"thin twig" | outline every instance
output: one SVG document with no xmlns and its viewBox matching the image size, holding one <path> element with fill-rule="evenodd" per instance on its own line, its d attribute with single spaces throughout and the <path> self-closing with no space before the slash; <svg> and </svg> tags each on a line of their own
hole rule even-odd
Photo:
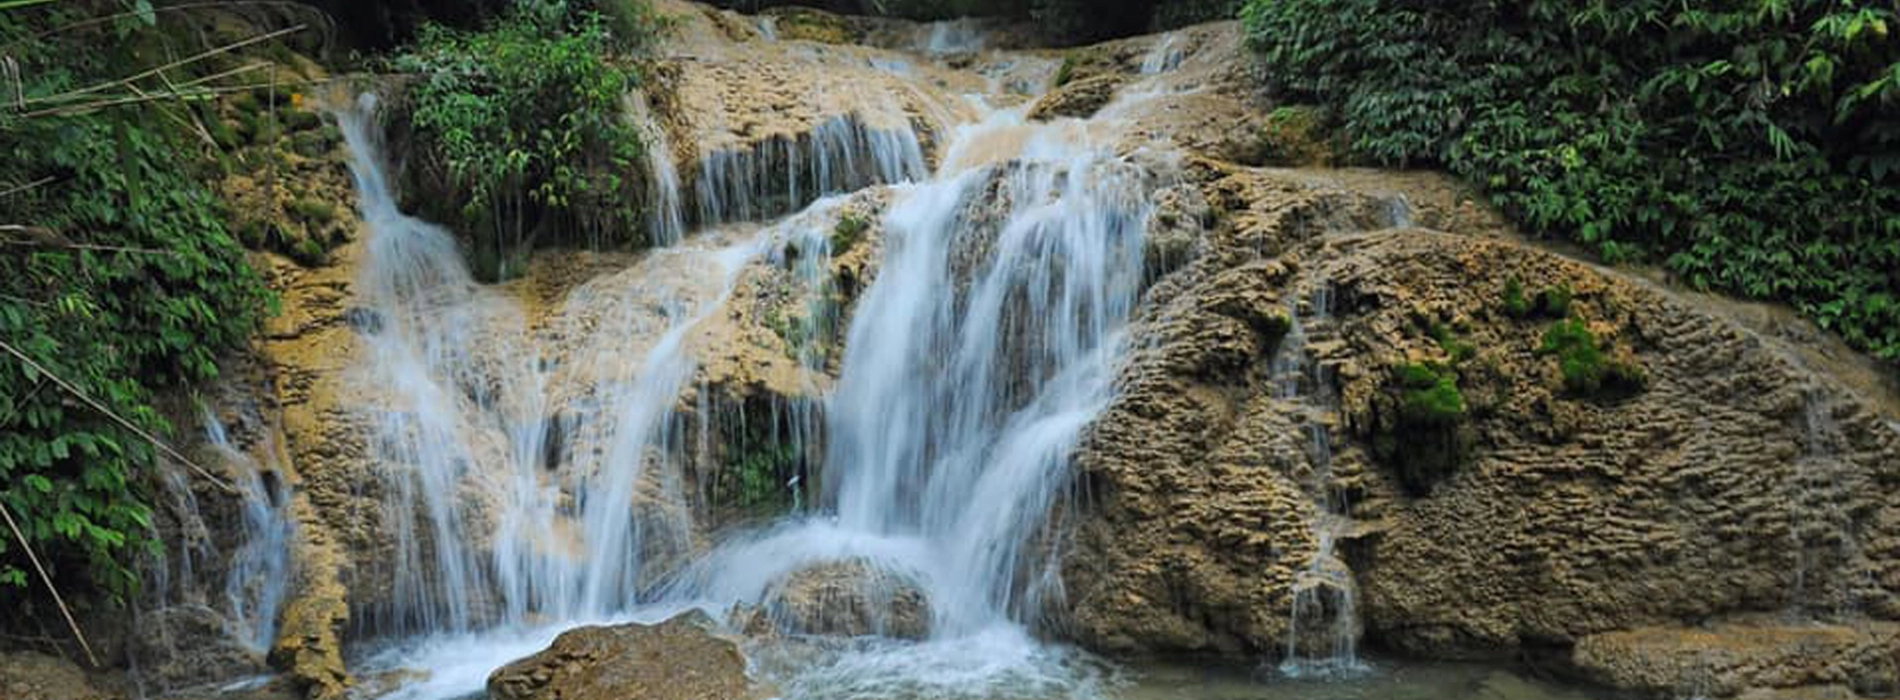
<svg viewBox="0 0 1900 700">
<path fill-rule="evenodd" d="M 48 176 L 38 180 L 17 186 L 0 192 L 0 197 L 5 197 L 36 188 L 52 182 L 56 180 L 57 176 Z"/>
<path fill-rule="evenodd" d="M 291 27 L 272 31 L 202 52 L 180 59 L 119 79 L 112 80 L 77 89 L 56 95 L 25 100 L 29 104 L 36 104 L 61 101 L 74 97 L 98 92 L 118 85 L 129 85 L 135 81 L 157 74 L 163 71 L 197 62 L 222 54 L 306 29 L 307 25 L 299 24 Z"/>
<path fill-rule="evenodd" d="M 62 389 L 152 444 L 164 453 L 189 467 L 216 486 L 229 493 L 240 494 L 238 489 L 157 438 L 98 402 L 76 387 L 70 384 L 3 340 L 0 340 L 0 349 L 16 357 L 41 374 L 49 378 Z"/>
<path fill-rule="evenodd" d="M 23 407 L 32 401 L 47 383 L 46 379 L 42 377 L 29 392 L 11 405 L 9 410 L 4 416 L 0 416 L 0 427 L 5 427 Z"/>
<path fill-rule="evenodd" d="M 113 252 L 157 255 L 178 256 L 176 251 L 90 244 L 43 241 L 25 241 L 5 239 L 0 239 L 0 245 L 27 247 L 46 247 L 103 252 Z M 0 226 L 0 230 L 6 230 L 13 227 Z"/>
<path fill-rule="evenodd" d="M 268 87 L 267 83 L 179 92 L 154 92 L 144 96 L 123 97 L 73 105 L 45 108 L 19 115 L 22 119 L 83 113 L 107 107 L 140 103 L 172 98 L 189 99 L 208 99 L 218 95 L 242 92 Z M 288 81 L 283 84 L 291 85 L 316 85 L 342 81 L 347 77 L 339 76 L 326 78 Z"/>
<path fill-rule="evenodd" d="M 86 654 L 91 668 L 99 668 L 100 664 L 55 585 L 43 566 L 33 548 L 16 523 L 4 502 L 0 502 L 0 514 L 25 552 L 43 582 L 49 591 L 72 633 Z"/>
</svg>

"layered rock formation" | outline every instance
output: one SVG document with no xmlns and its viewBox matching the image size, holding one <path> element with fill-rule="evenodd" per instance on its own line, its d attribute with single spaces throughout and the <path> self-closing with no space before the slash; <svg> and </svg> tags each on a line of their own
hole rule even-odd
<svg viewBox="0 0 1900 700">
<path fill-rule="evenodd" d="M 1575 654 L 1594 677 L 1626 687 L 1730 695 L 1752 688 L 1837 684 L 1875 693 L 1892 682 L 1891 645 L 1881 633 L 1807 632 L 1745 615 L 1773 611 L 1856 626 L 1900 616 L 1894 549 L 1900 542 L 1900 516 L 1882 495 L 1900 479 L 1900 440 L 1890 393 L 1809 368 L 1812 353 L 1748 325 L 1721 308 L 1631 274 L 1582 263 L 1520 241 L 1458 188 L 1428 177 L 1248 168 L 1249 154 L 1204 122 L 1245 122 L 1243 93 L 1212 76 L 1183 106 L 1163 101 L 1125 108 L 1142 133 L 1209 157 L 1186 167 L 1193 192 L 1157 215 L 1156 236 L 1192 259 L 1152 288 L 1134 330 L 1136 345 L 1115 404 L 1096 424 L 1078 457 L 1085 493 L 1065 571 L 1072 633 L 1093 647 L 1133 651 L 1191 650 L 1278 654 L 1314 635 L 1291 631 L 1296 592 L 1309 570 L 1349 567 L 1367 643 L 1429 657 Z M 1455 470 L 1420 493 L 1406 485 L 1407 471 L 1434 444 L 1394 428 L 1405 391 L 1396 374 L 1406 365 L 1449 367 L 1461 392 Z M 1637 368 L 1646 386 L 1632 395 L 1591 394 L 1566 384 L 1563 363 L 1545 338 L 1564 317 L 1579 319 L 1609 360 Z M 1750 661 L 1726 661 L 1721 645 L 1636 643 L 1621 634 L 1723 620 L 1715 638 L 1751 638 Z M 1826 648 L 1888 650 L 1786 679 L 1748 670 L 1801 663 L 1814 636 L 1847 640 Z M 1537 319 L 1510 311 L 1511 287 L 1564 290 L 1566 309 Z M 1198 215 L 1214 221 L 1192 244 L 1169 222 Z M 1693 689 L 1690 670 L 1713 665 L 1723 682 Z M 1308 327 L 1294 348 L 1285 336 L 1298 323 Z M 1289 355 L 1309 366 L 1288 378 Z M 1682 628 L 1676 639 L 1712 639 Z"/>
</svg>

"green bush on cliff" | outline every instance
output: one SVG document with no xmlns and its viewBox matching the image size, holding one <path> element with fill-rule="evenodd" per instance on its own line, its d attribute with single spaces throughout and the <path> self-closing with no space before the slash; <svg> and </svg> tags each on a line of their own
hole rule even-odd
<svg viewBox="0 0 1900 700">
<path fill-rule="evenodd" d="M 1394 469 L 1401 486 L 1412 495 L 1425 495 L 1437 483 L 1456 469 L 1463 460 L 1466 451 L 1462 431 L 1468 412 L 1467 402 L 1459 386 L 1460 376 L 1456 368 L 1446 362 L 1402 363 L 1393 367 L 1391 381 L 1398 394 L 1397 416 L 1389 426 L 1373 437 L 1375 454 Z"/>
<path fill-rule="evenodd" d="M 1242 15 L 1274 89 L 1284 99 L 1318 102 L 1332 109 L 1358 158 L 1380 164 L 1444 166 L 1488 189 L 1491 199 L 1533 233 L 1568 238 L 1592 247 L 1609 260 L 1660 261 L 1691 285 L 1789 302 L 1856 345 L 1887 359 L 1900 360 L 1900 186 L 1900 41 L 1891 35 L 1900 21 L 1892 4 L 1781 0 L 1758 3 L 1562 0 L 1501 3 L 1484 0 L 1250 0 Z"/>
<path fill-rule="evenodd" d="M 635 127 L 624 118 L 623 101 L 639 82 L 635 64 L 615 43 L 599 13 L 570 13 L 562 3 L 524 2 L 479 33 L 432 25 L 423 28 L 416 43 L 392 60 L 395 69 L 414 75 L 397 128 L 410 130 L 414 152 L 428 164 L 418 176 L 426 180 L 442 178 L 450 197 L 420 197 L 426 214 L 459 223 L 474 240 L 483 277 L 508 277 L 510 263 L 545 233 L 552 241 L 626 245 L 645 242 L 632 175 L 643 148 Z M 455 211 L 441 210 L 451 200 L 461 204 Z"/>
<path fill-rule="evenodd" d="M 194 27 L 169 14 L 86 24 L 94 16 L 119 12 L 112 3 L 62 3 L 0 12 L 0 47 L 21 66 L 21 96 L 35 105 L 66 105 L 59 111 L 34 115 L 0 106 L 0 294 L 0 338 L 11 351 L 0 352 L 0 498 L 69 600 L 127 596 L 137 587 L 137 557 L 155 549 L 150 491 L 158 458 L 151 444 L 62 387 L 62 382 L 148 433 L 170 438 L 173 431 L 155 404 L 156 395 L 218 376 L 218 355 L 245 343 L 272 301 L 226 224 L 228 213 L 203 180 L 216 173 L 217 161 L 188 126 L 191 114 L 171 103 L 136 102 L 96 108 L 83 103 L 128 97 L 120 85 L 77 93 L 196 50 Z M 0 528 L 0 602 L 21 626 L 40 611 L 26 603 L 44 594 L 12 532 Z M 170 76 L 179 83 L 212 69 L 189 65 Z M 155 77 L 141 87 L 164 89 Z"/>
<path fill-rule="evenodd" d="M 1604 345 L 1581 319 L 1567 319 L 1555 323 L 1546 330 L 1539 350 L 1540 354 L 1554 355 L 1558 360 L 1565 390 L 1576 396 L 1598 398 L 1618 398 L 1641 392 L 1647 385 L 1646 377 L 1641 368 L 1632 363 L 1611 358 Z"/>
</svg>

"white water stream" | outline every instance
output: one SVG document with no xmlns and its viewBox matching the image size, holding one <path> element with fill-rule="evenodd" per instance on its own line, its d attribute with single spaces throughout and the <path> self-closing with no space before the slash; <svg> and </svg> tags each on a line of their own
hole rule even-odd
<svg viewBox="0 0 1900 700">
<path fill-rule="evenodd" d="M 822 238 L 834 226 L 833 199 L 761 230 L 710 230 L 648 255 L 631 269 L 574 290 L 548 328 L 533 328 L 516 298 L 473 282 L 447 231 L 398 212 L 384 179 L 366 105 L 342 118 L 371 243 L 361 286 L 379 322 L 362 378 L 382 390 L 373 445 L 386 468 L 385 519 L 397 538 L 389 603 L 363 616 L 367 633 L 401 641 L 365 665 L 430 669 L 427 680 L 399 688 L 392 697 L 441 699 L 476 692 L 494 667 L 543 647 L 559 629 L 586 622 L 658 619 L 688 606 L 723 615 L 734 603 L 762 603 L 785 578 L 815 565 L 858 561 L 917 585 L 933 611 L 927 640 L 860 645 L 805 666 L 785 681 L 788 694 L 822 696 L 908 689 L 944 697 L 1075 695 L 1101 681 L 1100 667 L 1034 639 L 1025 624 L 1051 590 L 1052 507 L 1068 483 L 1067 464 L 1079 432 L 1107 404 L 1123 325 L 1138 297 L 1149 178 L 1071 125 L 1030 125 L 1017 110 L 1000 110 L 951 134 L 945 166 L 927 175 L 916 133 L 868 129 L 848 118 L 824 124 L 807 140 L 778 142 L 783 153 L 715 153 L 700 172 L 700 219 L 709 222 L 764 216 L 775 193 L 786 201 L 883 182 L 901 182 L 883 222 L 883 262 L 850 324 L 841 378 L 822 406 L 827 440 L 822 509 L 722 543 L 676 568 L 691 551 L 692 515 L 681 507 L 675 405 L 698 364 L 685 337 L 727 299 L 742 267 L 786 241 Z M 790 168 L 783 193 L 761 192 L 766 168 Z"/>
</svg>

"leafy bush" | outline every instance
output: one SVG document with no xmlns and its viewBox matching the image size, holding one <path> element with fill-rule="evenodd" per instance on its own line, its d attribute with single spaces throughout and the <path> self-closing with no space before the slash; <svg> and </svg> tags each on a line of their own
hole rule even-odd
<svg viewBox="0 0 1900 700">
<path fill-rule="evenodd" d="M 1402 488 L 1414 495 L 1424 495 L 1463 461 L 1466 450 L 1463 428 L 1468 414 L 1468 404 L 1459 386 L 1460 376 L 1452 364 L 1425 362 L 1400 364 L 1393 367 L 1391 381 L 1399 396 L 1397 415 L 1389 425 L 1373 437 L 1374 453 L 1393 468 Z"/>
<path fill-rule="evenodd" d="M 424 27 L 416 44 L 393 60 L 394 68 L 417 77 L 406 96 L 406 112 L 396 115 L 398 128 L 410 128 L 414 149 L 427 164 L 411 178 L 414 192 L 444 186 L 452 192 L 420 194 L 421 206 L 429 216 L 456 222 L 473 238 L 484 277 L 507 277 L 508 262 L 533 244 L 537 234 L 548 233 L 558 242 L 633 244 L 648 240 L 639 227 L 638 190 L 626 175 L 634 172 L 642 148 L 636 128 L 623 118 L 623 100 L 638 84 L 637 70 L 630 59 L 613 46 L 601 15 L 587 11 L 573 16 L 561 4 L 524 3 L 482 32 L 468 32 L 432 25 Z M 462 202 L 458 210 L 443 211 L 449 201 Z"/>
<path fill-rule="evenodd" d="M 1265 74 L 1284 99 L 1319 101 L 1334 110 L 1360 159 L 1399 166 L 1439 164 L 1488 188 L 1492 200 L 1528 229 L 1593 245 L 1606 259 L 1660 260 L 1692 285 L 1787 301 L 1859 347 L 1900 361 L 1900 207 L 1900 43 L 1888 35 L 1897 18 L 1891 5 L 1793 0 L 1754 3 L 1552 0 L 1506 3 L 1483 0 L 1250 0 L 1243 13 L 1250 39 L 1267 64 Z"/>
<path fill-rule="evenodd" d="M 33 362 L 0 352 L 0 498 L 67 594 L 129 595 L 137 585 L 136 557 L 156 549 L 148 488 L 157 459 L 151 444 L 69 394 L 51 378 L 55 375 L 146 432 L 166 436 L 171 429 L 155 404 L 156 394 L 216 377 L 220 353 L 244 344 L 271 300 L 226 224 L 226 212 L 202 179 L 217 166 L 184 127 L 149 104 L 28 117 L 6 108 L 0 115 L 0 240 L 0 339 Z M 90 17 L 95 4 L 71 3 L 49 9 L 0 11 L 0 42 L 20 65 L 25 99 L 62 94 L 143 68 L 131 48 L 184 33 L 157 20 L 97 23 L 41 35 L 46 27 L 72 25 Z M 0 605 L 18 612 L 29 565 L 10 532 L 0 531 Z"/>
<path fill-rule="evenodd" d="M 1545 333 L 1539 352 L 1557 356 L 1565 390 L 1579 397 L 1608 398 L 1626 397 L 1642 391 L 1648 382 L 1641 368 L 1633 363 L 1614 359 L 1606 353 L 1607 349 L 1581 319 L 1566 319 L 1553 324 Z"/>
</svg>

